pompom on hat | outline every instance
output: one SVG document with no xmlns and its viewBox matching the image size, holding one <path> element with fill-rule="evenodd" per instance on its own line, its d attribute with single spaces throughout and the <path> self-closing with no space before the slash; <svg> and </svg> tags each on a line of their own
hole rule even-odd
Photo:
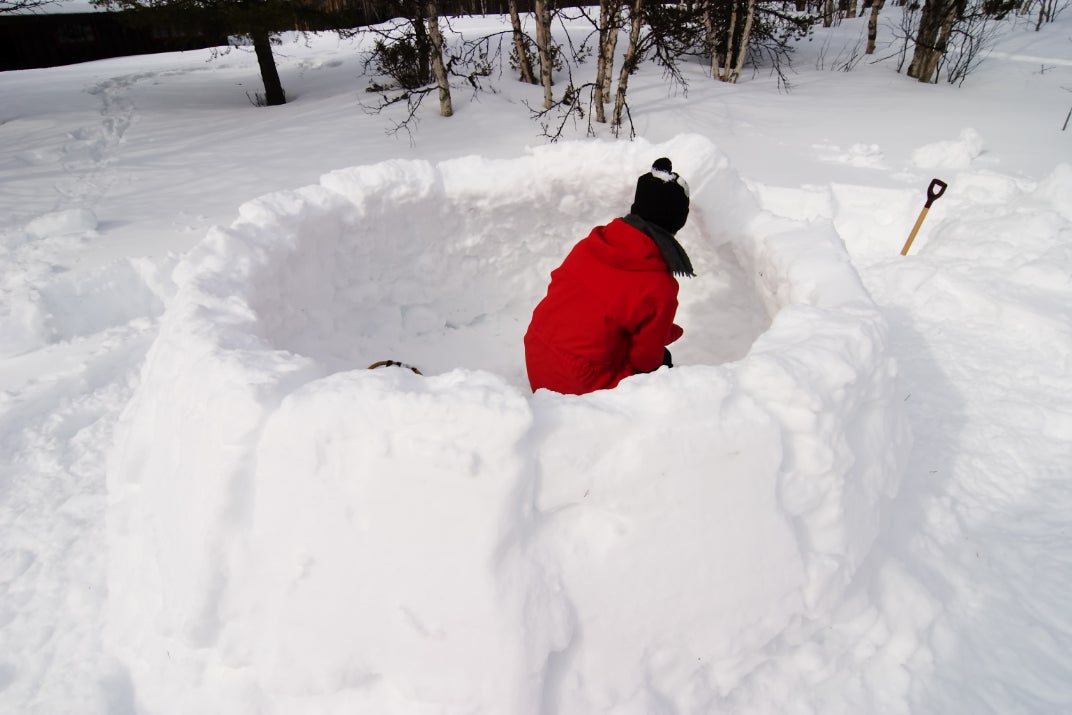
<svg viewBox="0 0 1072 715">
<path fill-rule="evenodd" d="M 663 156 L 654 162 L 650 172 L 643 175 L 638 178 L 631 212 L 673 234 L 682 228 L 686 222 L 689 212 L 689 189 L 687 184 L 673 169 L 670 159 Z"/>
</svg>

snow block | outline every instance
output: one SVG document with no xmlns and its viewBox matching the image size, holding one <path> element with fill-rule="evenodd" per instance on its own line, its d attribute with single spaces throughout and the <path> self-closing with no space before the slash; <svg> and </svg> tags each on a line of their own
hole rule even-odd
<svg viewBox="0 0 1072 715">
<path fill-rule="evenodd" d="M 266 196 L 245 205 L 233 226 L 214 229 L 175 271 L 176 286 L 136 394 L 121 419 L 109 467 L 109 644 L 125 663 L 147 710 L 156 713 L 633 713 L 705 711 L 717 707 L 782 644 L 798 642 L 840 602 L 875 538 L 885 499 L 896 490 L 909 440 L 883 322 L 829 223 L 803 224 L 763 213 L 722 154 L 703 137 L 683 136 L 665 144 L 584 142 L 543 147 L 515 160 L 394 161 L 327 174 L 317 186 Z M 520 338 L 551 270 L 575 239 L 628 206 L 636 177 L 661 155 L 670 156 L 694 189 L 690 238 L 730 251 L 745 268 L 772 322 L 741 361 L 683 366 L 625 380 L 617 389 L 579 397 L 527 391 Z M 426 374 L 363 367 L 387 355 L 419 364 Z"/>
</svg>

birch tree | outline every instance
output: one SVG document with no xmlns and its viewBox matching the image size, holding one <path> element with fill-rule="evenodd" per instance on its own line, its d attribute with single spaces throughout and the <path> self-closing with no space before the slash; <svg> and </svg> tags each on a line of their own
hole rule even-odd
<svg viewBox="0 0 1072 715">
<path fill-rule="evenodd" d="M 549 4 L 550 0 L 534 0 L 534 12 L 536 28 L 536 39 L 540 68 L 540 82 L 543 88 L 544 100 L 544 108 L 549 109 L 553 107 L 554 103 L 552 87 L 553 83 L 553 58 L 551 28 L 552 13 Z"/>
<path fill-rule="evenodd" d="M 426 98 L 433 94 L 438 96 L 438 113 L 445 118 L 453 116 L 451 77 L 463 77 L 476 87 L 478 77 L 486 76 L 490 71 L 481 63 L 480 52 L 464 45 L 457 53 L 448 51 L 441 24 L 439 0 L 405 0 L 392 6 L 404 14 L 390 22 L 361 30 L 378 36 L 373 51 L 366 61 L 366 73 L 383 76 L 391 81 L 373 81 L 367 89 L 380 95 L 379 104 L 364 107 L 369 113 L 379 113 L 389 107 L 404 103 L 408 111 L 401 119 L 395 121 L 391 134 L 404 130 L 412 135 L 412 128 L 419 120 L 419 110 Z M 458 72 L 457 66 L 469 71 Z"/>
<path fill-rule="evenodd" d="M 508 0 L 508 10 L 511 20 L 514 49 L 517 58 L 521 81 L 531 84 L 537 84 L 537 80 L 534 74 L 528 47 L 528 38 L 522 28 L 517 0 Z"/>
<path fill-rule="evenodd" d="M 875 50 L 877 35 L 877 27 L 879 15 L 885 3 L 885 0 L 873 0 L 869 16 L 868 25 L 868 36 L 865 54 L 873 54 Z"/>
<path fill-rule="evenodd" d="M 630 7 L 630 22 L 629 41 L 619 74 L 611 125 L 617 135 L 621 128 L 623 112 L 625 111 L 629 77 L 636 69 L 642 57 L 640 43 L 643 20 L 644 0 L 632 0 Z"/>
<path fill-rule="evenodd" d="M 919 25 L 915 38 L 915 47 L 912 60 L 907 71 L 908 76 L 915 78 L 921 82 L 930 82 L 935 77 L 935 73 L 946 47 L 955 21 L 964 8 L 964 0 L 927 0 L 921 10 Z"/>
<path fill-rule="evenodd" d="M 427 0 L 426 13 L 427 30 L 430 43 L 430 56 L 432 70 L 438 90 L 439 106 L 441 116 L 450 117 L 453 113 L 449 81 L 443 58 L 443 38 L 439 22 L 439 16 L 437 0 Z"/>
<path fill-rule="evenodd" d="M 739 77 L 748 51 L 756 10 L 756 0 L 746 0 L 744 7 L 744 21 L 742 29 L 736 43 L 736 55 L 732 69 L 723 79 L 728 82 L 736 83 Z M 727 51 L 727 69 L 729 69 L 729 58 L 732 54 Z"/>
<path fill-rule="evenodd" d="M 621 0 L 600 0 L 600 13 L 598 25 L 598 47 L 597 68 L 593 99 L 595 118 L 598 123 L 606 123 L 605 105 L 610 101 L 610 91 L 613 73 L 614 60 L 619 32 L 622 26 Z"/>
<path fill-rule="evenodd" d="M 711 0 L 704 8 L 703 24 L 706 35 L 704 46 L 711 59 L 711 72 L 713 77 L 719 80 L 732 83 L 737 82 L 752 50 L 765 50 L 773 59 L 776 66 L 791 50 L 786 40 L 792 35 L 804 36 L 809 31 L 814 17 L 803 15 L 792 16 L 781 12 L 775 3 L 762 3 L 757 0 Z"/>
<path fill-rule="evenodd" d="M 1058 0 L 1038 0 L 1039 4 L 1039 11 L 1035 28 L 1035 31 L 1039 31 L 1044 23 L 1054 21 L 1057 15 L 1063 7 L 1058 8 Z"/>
<path fill-rule="evenodd" d="M 629 40 L 618 76 L 611 126 L 617 136 L 620 130 L 623 118 L 628 112 L 627 97 L 629 78 L 637 69 L 642 61 L 650 54 L 662 69 L 671 86 L 687 87 L 687 83 L 677 63 L 684 57 L 693 55 L 702 35 L 702 28 L 694 21 L 695 13 L 692 8 L 681 5 L 665 4 L 643 0 L 631 0 L 628 9 Z"/>
</svg>

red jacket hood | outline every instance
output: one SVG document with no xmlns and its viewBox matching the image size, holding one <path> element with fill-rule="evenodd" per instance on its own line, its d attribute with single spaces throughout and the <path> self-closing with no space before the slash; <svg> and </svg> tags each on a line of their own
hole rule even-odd
<svg viewBox="0 0 1072 715">
<path fill-rule="evenodd" d="M 631 271 L 667 271 L 667 265 L 654 241 L 638 229 L 628 224 L 620 218 L 616 218 L 606 226 L 596 227 L 589 236 L 588 244 L 594 258 L 617 269 Z"/>
</svg>

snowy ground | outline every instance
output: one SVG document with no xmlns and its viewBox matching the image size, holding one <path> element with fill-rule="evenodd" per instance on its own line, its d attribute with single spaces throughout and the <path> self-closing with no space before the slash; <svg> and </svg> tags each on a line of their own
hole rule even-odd
<svg viewBox="0 0 1072 715">
<path fill-rule="evenodd" d="M 689 94 L 668 94 L 657 68 L 644 68 L 630 87 L 637 142 L 585 139 L 545 146 L 521 99 L 538 102 L 537 91 L 499 78 L 495 94 L 456 97 L 454 119 L 424 115 L 413 137 L 385 135 L 391 116 L 363 114 L 360 48 L 330 36 L 279 48 L 287 106 L 254 110 L 245 93 L 261 89 L 251 53 L 157 55 L 0 75 L 0 685 L 0 713 L 356 712 L 616 713 L 771 712 L 1050 713 L 1072 711 L 1072 552 L 1067 517 L 1072 499 L 1072 133 L 1059 131 L 1072 99 L 1070 20 L 1037 32 L 1013 27 L 963 88 L 920 85 L 895 73 L 889 60 L 842 73 L 819 68 L 862 37 L 866 21 L 849 21 L 801 46 L 789 94 L 763 73 L 728 87 L 691 68 Z M 665 153 L 694 187 L 693 217 L 681 236 L 701 275 L 683 284 L 677 366 L 580 399 L 527 392 L 520 339 L 549 272 L 588 228 L 625 211 L 636 174 Z M 907 257 L 898 254 L 934 176 L 948 181 Z M 362 368 L 386 356 L 418 363 L 427 375 Z M 458 23 L 470 33 L 502 29 L 495 18 Z"/>
</svg>

